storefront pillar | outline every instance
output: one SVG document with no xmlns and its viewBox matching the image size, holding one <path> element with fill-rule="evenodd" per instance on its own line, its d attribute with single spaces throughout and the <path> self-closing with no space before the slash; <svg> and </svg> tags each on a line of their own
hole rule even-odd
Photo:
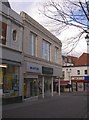
<svg viewBox="0 0 89 120">
<path fill-rule="evenodd" d="M 20 70 L 20 74 L 19 87 L 19 96 L 22 96 L 22 102 L 24 99 L 24 97 L 23 90 L 24 92 L 23 87 L 24 83 L 23 80 L 23 76 L 22 72 L 23 74 L 23 69 L 21 65 Z"/>
<path fill-rule="evenodd" d="M 44 98 L 44 75 L 42 78 L 42 98 Z"/>
<path fill-rule="evenodd" d="M 60 77 L 58 81 L 58 85 L 59 97 L 60 95 Z"/>
<path fill-rule="evenodd" d="M 51 91 L 53 97 L 53 78 L 52 76 L 51 85 Z"/>
</svg>

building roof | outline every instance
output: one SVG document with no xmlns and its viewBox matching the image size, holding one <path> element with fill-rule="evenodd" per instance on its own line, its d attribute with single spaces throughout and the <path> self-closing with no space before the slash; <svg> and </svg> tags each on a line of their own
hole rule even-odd
<svg viewBox="0 0 89 120">
<path fill-rule="evenodd" d="M 43 33 L 50 38 L 55 42 L 61 46 L 62 46 L 62 43 L 58 38 L 45 28 L 39 23 L 26 13 L 27 12 L 21 11 L 20 14 L 24 21 L 29 23 L 35 28 L 42 32 Z M 30 22 L 28 22 L 28 21 L 29 21 Z"/>
<path fill-rule="evenodd" d="M 89 53 L 84 53 L 75 61 L 75 65 L 80 65 L 78 66 L 83 65 L 89 65 Z"/>
<path fill-rule="evenodd" d="M 71 59 L 71 61 L 75 66 L 75 63 L 78 58 L 73 56 L 66 56 Z"/>
<path fill-rule="evenodd" d="M 63 61 L 66 63 L 70 63 L 74 65 L 75 65 L 75 61 L 79 58 L 72 56 L 61 56 L 63 57 Z M 67 60 L 65 60 L 66 57 Z"/>
<path fill-rule="evenodd" d="M 10 4 L 7 0 L 7 2 L 2 2 L 2 4 L 3 4 L 9 8 L 11 8 Z"/>
<path fill-rule="evenodd" d="M 65 58 L 70 58 L 71 60 L 71 64 L 72 62 L 73 66 L 82 66 L 89 65 L 89 53 L 83 53 L 79 58 L 72 56 L 62 56 Z M 66 61 L 65 62 L 66 64 Z M 68 63 L 68 62 L 67 61 L 67 63 Z"/>
</svg>

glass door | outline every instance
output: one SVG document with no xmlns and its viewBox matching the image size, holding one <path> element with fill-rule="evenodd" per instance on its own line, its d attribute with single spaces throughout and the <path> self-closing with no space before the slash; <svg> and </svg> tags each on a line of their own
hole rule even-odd
<svg viewBox="0 0 89 120">
<path fill-rule="evenodd" d="M 37 84 L 37 79 L 30 79 L 30 97 L 37 96 L 37 87 L 38 89 Z"/>
</svg>

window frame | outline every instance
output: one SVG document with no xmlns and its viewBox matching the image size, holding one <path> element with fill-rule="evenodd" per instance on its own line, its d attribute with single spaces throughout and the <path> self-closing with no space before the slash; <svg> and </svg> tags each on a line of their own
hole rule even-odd
<svg viewBox="0 0 89 120">
<path fill-rule="evenodd" d="M 30 39 L 31 47 L 30 45 L 31 49 L 31 54 L 32 56 L 36 56 L 37 50 L 36 52 L 37 48 L 36 50 L 37 38 L 37 34 L 33 33 L 35 32 L 30 31 Z"/>
<path fill-rule="evenodd" d="M 48 61 L 50 61 L 50 49 L 51 43 L 44 39 L 42 41 L 42 58 Z M 45 53 L 45 57 L 44 55 Z"/>
<path fill-rule="evenodd" d="M 14 29 L 12 31 L 12 37 L 13 41 L 17 41 L 17 31 L 18 30 Z"/>
<path fill-rule="evenodd" d="M 84 74 L 87 75 L 88 73 L 87 72 L 89 71 L 85 70 L 84 69 Z"/>
<path fill-rule="evenodd" d="M 77 75 L 80 75 L 80 70 L 77 70 Z"/>
<path fill-rule="evenodd" d="M 59 48 L 55 46 L 54 51 L 54 62 L 57 63 L 58 57 L 58 50 Z"/>
</svg>

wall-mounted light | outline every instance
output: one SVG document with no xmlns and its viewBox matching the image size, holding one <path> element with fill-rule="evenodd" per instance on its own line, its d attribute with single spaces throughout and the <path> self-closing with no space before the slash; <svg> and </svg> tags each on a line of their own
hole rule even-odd
<svg viewBox="0 0 89 120">
<path fill-rule="evenodd" d="M 7 68 L 7 65 L 5 64 L 0 64 L 0 67 L 5 68 Z"/>
</svg>

